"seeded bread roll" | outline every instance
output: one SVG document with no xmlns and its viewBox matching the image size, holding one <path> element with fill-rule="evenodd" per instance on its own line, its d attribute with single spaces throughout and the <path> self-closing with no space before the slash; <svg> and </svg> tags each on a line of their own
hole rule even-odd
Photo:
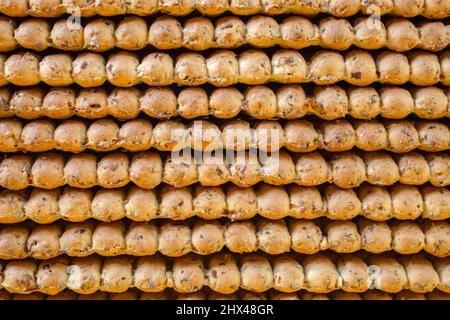
<svg viewBox="0 0 450 320">
<path fill-rule="evenodd" d="M 326 225 L 325 230 L 328 248 L 334 251 L 341 253 L 348 253 L 357 251 L 361 246 L 361 239 L 357 229 L 357 225 L 350 221 L 336 221 L 330 223 Z"/>
<path fill-rule="evenodd" d="M 421 183 L 428 180 L 432 181 L 431 173 L 430 171 L 431 167 L 427 163 L 426 159 L 420 154 L 413 152 L 404 155 L 397 159 L 397 164 L 400 174 L 399 182 L 405 184 L 412 185 Z M 434 173 L 432 177 L 435 177 Z"/>
<path fill-rule="evenodd" d="M 73 62 L 73 68 L 72 75 L 74 81 L 84 87 L 92 87 L 101 86 L 107 79 L 107 77 L 104 58 L 102 56 L 92 53 L 83 53 L 78 56 Z"/>
<path fill-rule="evenodd" d="M 30 179 L 32 184 L 38 185 L 45 189 L 52 189 L 64 183 L 64 160 L 63 155 L 51 153 L 40 155 L 36 158 L 31 168 Z"/>
<path fill-rule="evenodd" d="M 406 152 L 413 150 L 415 146 L 419 146 L 419 136 L 412 123 L 408 121 L 399 121 L 397 122 L 391 122 L 387 124 L 386 129 L 388 141 L 388 147 L 391 151 L 399 153 Z"/>
<path fill-rule="evenodd" d="M 393 52 L 383 52 L 377 57 L 376 62 L 376 66 L 378 73 L 378 81 L 381 83 L 398 85 L 403 84 L 407 82 L 410 76 L 410 66 L 408 60 L 406 56 L 402 54 Z"/>
<path fill-rule="evenodd" d="M 32 163 L 31 159 L 27 156 L 23 156 L 17 155 L 9 158 L 5 158 L 0 165 L 0 181 L 2 186 L 8 189 L 13 190 L 18 190 L 24 188 L 27 183 L 29 183 L 29 177 L 31 173 Z"/>
<path fill-rule="evenodd" d="M 433 291 L 437 287 L 440 282 L 438 273 L 436 271 L 433 267 L 432 263 L 424 258 L 419 256 L 414 256 L 410 259 L 400 259 L 407 273 L 410 290 L 417 293 L 424 293 Z"/>
<path fill-rule="evenodd" d="M 16 258 L 21 259 L 26 258 L 27 254 L 27 240 L 29 237 L 29 231 L 25 228 L 21 227 L 7 226 L 0 231 L 0 250 L 1 254 L 0 255 L 2 259 L 9 259 Z"/>
<path fill-rule="evenodd" d="M 9 51 L 15 48 L 16 44 L 20 46 L 27 49 L 32 49 L 38 51 L 42 51 L 46 49 L 50 46 L 50 27 L 48 23 L 44 20 L 38 19 L 30 19 L 22 22 L 14 31 L 14 38 L 6 42 L 5 45 L 7 45 L 6 49 L 1 51 Z M 4 33 L 5 41 L 9 30 L 5 29 L 3 35 Z M 7 21 L 3 20 L 2 25 Z M 58 27 L 56 23 L 54 27 Z"/>
<path fill-rule="evenodd" d="M 355 144 L 355 132 L 352 126 L 347 121 L 343 120 L 336 120 L 329 122 L 324 122 L 321 127 L 322 140 L 323 148 L 327 150 L 332 152 L 339 151 L 346 151 L 351 149 Z"/>
<path fill-rule="evenodd" d="M 289 196 L 290 211 L 292 216 L 300 218 L 301 217 L 305 218 L 310 219 L 316 218 L 322 215 L 326 211 L 324 201 L 320 193 L 316 188 L 310 187 L 290 186 L 287 191 L 289 191 L 288 198 Z"/>
<path fill-rule="evenodd" d="M 401 291 L 408 283 L 407 275 L 402 265 L 398 261 L 391 257 L 376 255 L 374 255 L 369 258 L 370 263 L 369 268 L 371 268 L 373 272 L 372 284 L 373 288 L 390 293 L 396 293 Z"/>
<path fill-rule="evenodd" d="M 59 243 L 59 238 L 61 237 L 62 231 L 60 227 L 56 225 L 49 225 L 47 226 L 43 225 L 35 228 L 30 235 L 27 242 L 27 250 L 30 255 L 38 259 L 47 259 L 52 258 L 58 256 L 61 251 Z"/>
<path fill-rule="evenodd" d="M 84 294 L 88 294 L 93 293 L 98 290 L 101 280 L 101 260 L 97 257 L 93 256 L 91 257 L 81 258 L 77 258 L 73 259 L 72 264 L 67 267 L 68 278 L 67 281 L 67 288 L 78 293 Z"/>
<path fill-rule="evenodd" d="M 90 22 L 84 27 L 83 38 L 83 47 L 88 50 L 96 52 L 100 52 L 113 49 L 115 45 L 119 43 L 118 38 L 116 41 L 115 34 L 115 27 L 114 23 L 110 20 L 106 19 L 97 19 Z"/>
<path fill-rule="evenodd" d="M 320 43 L 319 36 L 319 30 L 318 26 L 314 25 L 311 21 L 303 17 L 299 16 L 292 16 L 283 20 L 280 26 L 281 39 L 280 44 L 283 47 L 295 49 L 301 49 L 308 46 L 313 45 L 317 45 Z"/>
<path fill-rule="evenodd" d="M 448 29 L 440 20 L 435 22 L 427 23 L 422 23 L 419 25 L 420 39 L 420 43 L 419 47 L 425 50 L 436 51 L 444 50 L 447 45 L 448 47 L 449 36 Z"/>
<path fill-rule="evenodd" d="M 148 43 L 153 46 L 161 50 L 174 49 L 182 46 L 183 42 L 183 30 L 180 22 L 179 22 L 173 17 L 167 16 L 158 17 L 151 25 L 148 32 Z"/>
<path fill-rule="evenodd" d="M 143 49 L 147 44 L 147 25 L 145 20 L 140 17 L 131 16 L 125 18 L 119 22 L 116 29 L 114 34 L 115 38 L 115 46 L 125 50 L 136 50 Z"/>
<path fill-rule="evenodd" d="M 361 236 L 361 248 L 369 252 L 374 253 L 379 253 L 387 251 L 392 247 L 392 232 L 390 226 L 385 222 L 381 222 L 365 220 L 360 220 L 358 224 L 358 229 Z"/>
<path fill-rule="evenodd" d="M 121 87 L 130 87 L 136 85 L 138 82 L 138 70 L 137 70 L 139 63 L 138 57 L 135 54 L 126 52 L 120 52 L 110 56 L 106 65 L 107 75 L 108 81 L 112 84 Z"/>
<path fill-rule="evenodd" d="M 342 285 L 342 280 L 339 276 L 338 272 L 335 266 L 327 256 L 320 254 L 308 256 L 302 261 L 302 265 L 304 270 L 305 280 L 305 289 L 309 292 L 323 293 L 327 293 L 335 290 Z M 321 271 L 317 271 L 318 268 Z"/>
<path fill-rule="evenodd" d="M 4 79 L 15 85 L 22 86 L 28 86 L 37 84 L 39 81 L 39 57 L 36 55 L 28 52 L 22 53 L 24 52 L 10 55 L 4 62 Z"/>
<path fill-rule="evenodd" d="M 229 51 L 225 51 L 219 50 L 210 55 L 206 61 L 206 65 L 208 72 L 208 81 L 212 84 L 219 87 L 223 87 L 228 86 L 239 81 L 238 78 L 239 71 L 238 70 L 239 65 L 235 54 Z"/>
<path fill-rule="evenodd" d="M 417 52 L 408 55 L 410 67 L 410 74 L 409 78 L 412 83 L 416 85 L 423 86 L 432 85 L 438 82 L 441 74 L 441 69 L 438 58 L 435 55 L 423 52 Z"/>
<path fill-rule="evenodd" d="M 433 264 L 435 269 L 437 272 L 439 276 L 440 282 L 437 286 L 437 289 L 446 293 L 450 293 L 449 286 L 449 278 L 450 272 L 449 274 L 450 269 L 447 264 L 448 264 L 449 259 L 448 258 L 444 258 L 444 259 L 435 260 Z"/>
<path fill-rule="evenodd" d="M 402 254 L 409 254 L 418 252 L 422 248 L 424 247 L 425 241 L 425 237 L 421 230 L 415 223 L 408 221 L 403 221 L 399 222 L 395 222 L 391 224 L 392 236 L 392 246 L 394 250 Z"/>
<path fill-rule="evenodd" d="M 435 220 L 438 215 L 438 211 L 443 213 L 444 216 L 450 214 L 450 210 L 444 208 L 446 207 L 440 207 L 441 200 L 444 200 L 442 203 L 444 204 L 446 203 L 445 198 L 448 190 L 446 189 L 440 190 L 440 188 L 432 187 L 425 187 L 422 191 L 424 215 L 427 218 L 431 220 Z M 442 211 L 440 209 L 445 209 Z"/>
<path fill-rule="evenodd" d="M 316 53 L 311 57 L 310 62 L 310 67 L 309 76 L 316 84 L 323 85 L 332 84 L 344 78 L 345 68 L 344 58 L 339 54 L 335 52 L 331 51 L 327 51 L 323 50 Z"/>
<path fill-rule="evenodd" d="M 44 113 L 50 118 L 67 118 L 75 113 L 76 97 L 75 91 L 71 89 L 67 88 L 51 88 L 44 97 L 44 96 L 39 100 L 40 106 L 35 108 L 35 109 L 38 114 L 40 109 Z"/>
<path fill-rule="evenodd" d="M 387 37 L 385 25 L 378 19 L 374 16 L 370 16 L 368 17 L 361 17 L 356 19 L 353 24 L 354 39 L 352 40 L 355 45 L 363 49 L 371 50 L 380 49 L 386 45 Z"/>
<path fill-rule="evenodd" d="M 340 189 L 335 186 L 330 186 L 325 189 L 325 197 L 327 204 L 329 215 L 332 219 L 350 219 L 356 216 L 360 212 L 361 208 L 361 204 L 354 191 L 352 190 Z M 342 199 L 346 199 L 345 203 Z"/>
<path fill-rule="evenodd" d="M 23 128 L 21 135 L 22 144 L 24 148 L 33 152 L 38 152 L 46 150 L 49 150 L 54 147 L 54 143 L 53 138 L 55 131 L 55 127 L 52 122 L 45 120 L 38 120 L 36 121 L 27 123 Z"/>
<path fill-rule="evenodd" d="M 394 213 L 394 217 L 398 217 L 403 220 L 406 219 L 414 219 L 419 216 L 423 206 L 423 200 L 418 189 L 414 187 L 410 186 L 402 185 L 396 185 L 391 188 L 392 209 Z"/>
<path fill-rule="evenodd" d="M 260 48 L 264 48 L 273 46 L 278 43 L 281 37 L 280 28 L 279 24 L 271 17 L 261 16 L 257 16 L 249 19 L 246 25 L 246 32 L 247 42 L 251 45 Z"/>
<path fill-rule="evenodd" d="M 228 254 L 220 254 L 216 255 L 213 255 L 209 261 L 208 266 L 208 271 L 206 271 L 207 280 L 211 289 L 214 291 L 219 292 L 225 294 L 230 294 L 234 292 L 239 288 L 241 281 L 241 275 L 234 257 Z"/>
<path fill-rule="evenodd" d="M 204 50 L 210 48 L 214 45 L 214 27 L 212 23 L 209 19 L 202 17 L 198 17 L 196 18 L 192 18 L 185 21 L 183 31 L 183 44 L 187 49 L 194 50 Z"/>
<path fill-rule="evenodd" d="M 355 37 L 353 29 L 351 25 L 347 20 L 343 19 L 330 18 L 326 18 L 321 20 L 319 24 L 321 46 L 325 48 L 335 49 L 341 51 L 347 50 L 353 43 Z"/>
<path fill-rule="evenodd" d="M 112 256 L 117 255 L 125 250 L 125 230 L 123 225 L 119 222 L 113 222 L 111 223 L 103 223 L 98 225 L 95 229 L 92 235 L 92 250 L 97 253 L 101 255 L 108 256 Z"/>
<path fill-rule="evenodd" d="M 369 269 L 367 264 L 364 260 L 357 256 L 347 255 L 342 255 L 335 263 L 338 271 L 342 280 L 341 288 L 348 292 L 364 292 L 368 290 L 370 286 L 369 281 Z"/>
<path fill-rule="evenodd" d="M 435 186 L 442 186 L 447 184 L 450 180 L 450 176 L 447 170 L 449 166 L 450 161 L 450 157 L 445 154 L 427 154 L 426 157 L 430 171 L 430 182 Z"/>
<path fill-rule="evenodd" d="M 313 153 L 302 154 L 299 156 L 296 164 L 296 169 L 298 180 L 301 185 L 309 186 L 318 185 L 327 182 L 331 181 L 331 169 L 329 165 L 322 156 L 322 155 L 316 152 L 311 152 Z M 314 174 L 311 173 L 314 172 Z"/>
<path fill-rule="evenodd" d="M 364 121 L 358 121 L 354 123 L 355 133 L 355 146 L 365 151 L 374 151 L 387 148 L 388 145 L 386 128 L 380 122 L 374 121 L 362 122 Z"/>
<path fill-rule="evenodd" d="M 81 223 L 75 224 L 68 225 L 60 237 L 59 242 L 61 252 L 66 252 L 69 256 L 80 257 L 89 255 L 92 251 L 92 244 L 93 228 L 92 224 L 86 223 Z"/>
<path fill-rule="evenodd" d="M 36 222 L 45 224 L 50 223 L 58 219 L 59 212 L 58 211 L 58 198 L 60 195 L 59 189 L 50 190 L 49 189 L 47 193 L 44 189 L 35 189 L 30 193 L 28 201 L 24 209 L 24 213 Z"/>
<path fill-rule="evenodd" d="M 338 187 L 345 188 L 350 188 L 358 186 L 364 181 L 367 180 L 366 171 L 365 165 L 363 160 L 355 154 L 351 153 L 343 153 L 332 156 L 330 163 L 332 180 Z M 352 174 L 349 174 L 351 170 Z"/>
<path fill-rule="evenodd" d="M 273 286 L 273 271 L 269 262 L 265 259 L 259 256 L 253 255 L 255 256 L 244 256 L 241 262 L 241 266 L 240 270 L 241 274 L 241 288 L 251 291 L 258 292 L 263 292 Z"/>
<path fill-rule="evenodd" d="M 345 57 L 345 72 L 344 79 L 351 84 L 359 86 L 365 86 L 370 84 L 376 81 L 378 76 L 377 74 L 377 70 L 374 59 L 369 53 L 362 51 L 350 51 Z"/>
<path fill-rule="evenodd" d="M 432 118 L 435 116 L 430 116 L 430 114 L 439 114 L 443 115 L 446 114 L 445 106 L 449 104 L 445 100 L 445 96 L 444 92 L 438 91 L 433 87 L 426 87 L 424 88 L 419 88 L 413 91 L 413 95 L 415 102 L 416 115 L 417 114 L 422 117 L 425 116 Z"/>
<path fill-rule="evenodd" d="M 158 238 L 159 245 L 158 250 L 164 255 L 175 257 L 184 255 L 193 250 L 191 241 L 192 235 L 189 226 L 180 224 L 179 225 L 169 224 L 163 224 L 160 229 L 159 240 Z"/>
<path fill-rule="evenodd" d="M 106 92 L 103 89 L 99 88 L 97 89 L 82 89 L 77 96 L 74 104 L 75 106 L 75 113 L 85 114 L 89 117 L 94 118 L 100 118 L 106 116 L 108 111 L 107 98 Z"/>
<path fill-rule="evenodd" d="M 420 42 L 419 30 L 415 27 L 413 23 L 405 19 L 391 19 L 387 21 L 386 28 L 386 33 L 387 47 L 392 50 L 401 52 L 410 50 L 416 47 Z"/>
<path fill-rule="evenodd" d="M 55 54 L 46 56 L 39 62 L 40 76 L 42 81 L 49 85 L 54 86 L 65 86 L 69 85 L 73 83 L 72 72 L 72 60 L 70 56 L 66 54 Z"/>
<path fill-rule="evenodd" d="M 56 22 L 51 29 L 49 38 L 48 43 L 55 48 L 63 50 L 79 50 L 83 49 L 83 43 L 84 33 L 86 33 L 86 37 L 89 37 L 88 29 L 87 27 L 84 31 L 82 26 L 78 23 L 73 22 L 75 21 L 61 19 Z M 51 28 L 48 25 L 47 28 Z"/>
<path fill-rule="evenodd" d="M 289 230 L 291 235 L 292 241 L 291 247 L 294 251 L 305 254 L 312 254 L 316 253 L 325 247 L 325 239 L 320 228 L 315 224 L 311 221 L 303 220 L 297 220 L 289 225 Z"/>
</svg>

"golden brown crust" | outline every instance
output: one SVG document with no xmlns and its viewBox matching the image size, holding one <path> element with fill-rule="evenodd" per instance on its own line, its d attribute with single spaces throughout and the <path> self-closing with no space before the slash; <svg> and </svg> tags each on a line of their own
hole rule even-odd
<svg viewBox="0 0 450 320">
<path fill-rule="evenodd" d="M 198 53 L 191 52 L 179 54 L 174 60 L 167 54 L 155 52 L 144 57 L 128 52 L 120 52 L 112 54 L 106 59 L 100 54 L 90 52 L 80 54 L 74 59 L 66 54 L 47 55 L 39 62 L 40 58 L 28 52 L 9 55 L 4 62 L 4 76 L 7 82 L 17 85 L 28 86 L 43 82 L 52 85 L 67 85 L 75 83 L 83 87 L 100 87 L 107 79 L 111 84 L 123 87 L 128 87 L 142 82 L 151 86 L 156 86 L 173 84 L 193 86 L 209 83 L 221 87 L 239 83 L 254 85 L 263 84 L 267 82 L 290 83 L 301 83 L 312 82 L 322 85 L 330 85 L 342 80 L 356 86 L 366 86 L 376 82 L 399 85 L 408 82 L 420 86 L 429 86 L 440 83 L 444 60 L 440 62 L 436 54 L 419 51 L 405 55 L 401 53 L 386 51 L 375 57 L 366 51 L 354 50 L 343 55 L 334 51 L 321 50 L 315 53 L 307 62 L 300 53 L 294 50 L 284 49 L 275 52 L 271 57 L 259 50 L 246 50 L 237 57 L 232 51 L 220 50 L 215 52 L 208 58 Z"/>
<path fill-rule="evenodd" d="M 6 0 L 0 8 L 1 13 L 14 17 L 23 17 L 29 15 L 41 17 L 56 17 L 73 11 L 73 7 L 79 7 L 79 14 L 84 17 L 89 17 L 96 14 L 106 16 L 129 14 L 147 16 L 159 12 L 177 16 L 184 16 L 197 9 L 203 15 L 215 16 L 228 11 L 236 15 L 248 15 L 261 14 L 276 15 L 290 13 L 312 16 L 322 12 L 339 17 L 349 17 L 360 12 L 367 15 L 375 14 L 380 15 L 391 14 L 404 17 L 412 17 L 420 15 L 430 19 L 444 19 L 450 15 L 447 2 L 431 0 L 411 1 L 412 0 L 374 1 L 362 2 L 355 0 L 338 1 L 332 0 L 321 3 L 317 1 L 304 1 L 298 2 L 275 0 L 256 1 L 252 0 L 232 0 L 229 4 L 225 1 L 192 0 L 184 2 L 165 0 L 154 0 L 150 1 L 136 0 L 127 1 L 115 0 L 100 0 L 96 1 L 90 0 Z"/>
<path fill-rule="evenodd" d="M 336 153 L 327 161 L 318 151 L 295 155 L 295 157 L 283 150 L 262 156 L 249 152 L 239 152 L 230 159 L 224 157 L 224 153 L 219 152 L 213 157 L 206 157 L 198 164 L 189 150 L 182 150 L 166 158 L 163 165 L 160 155 L 155 153 L 143 152 L 130 157 L 122 153 L 114 153 L 108 154 L 97 160 L 92 154 L 82 153 L 64 159 L 63 155 L 48 153 L 40 155 L 34 159 L 28 156 L 7 156 L 0 165 L 0 185 L 11 190 L 18 190 L 30 186 L 45 188 L 55 188 L 67 184 L 74 187 L 87 188 L 97 185 L 108 188 L 122 187 L 131 181 L 143 188 L 150 189 L 163 182 L 176 187 L 187 186 L 197 182 L 205 186 L 216 186 L 229 181 L 241 187 L 248 187 L 262 181 L 274 185 L 282 185 L 293 183 L 304 186 L 314 186 L 327 182 L 331 182 L 344 189 L 358 187 L 365 181 L 374 185 L 385 186 L 399 182 L 406 185 L 421 185 L 428 182 L 437 187 L 443 187 L 450 184 L 449 157 L 443 153 L 434 153 L 426 157 L 416 152 L 399 154 L 394 157 L 386 153 L 379 152 L 367 153 L 362 157 L 351 151 Z M 15 174 L 22 178 L 14 179 Z"/>
<path fill-rule="evenodd" d="M 76 115 L 83 118 L 96 119 L 110 115 L 120 119 L 132 119 L 141 111 L 151 117 L 162 119 L 180 116 L 190 119 L 210 115 L 220 118 L 232 118 L 242 111 L 256 119 L 271 119 L 275 117 L 290 119 L 300 118 L 308 114 L 313 114 L 325 120 L 334 120 L 349 115 L 355 118 L 369 120 L 379 115 L 389 119 L 401 119 L 412 113 L 424 119 L 436 119 L 448 116 L 448 99 L 444 90 L 436 87 L 425 87 L 410 91 L 397 87 L 383 87 L 378 92 L 373 88 L 349 88 L 347 93 L 339 86 L 317 87 L 312 94 L 307 96 L 300 85 L 285 85 L 274 91 L 265 86 L 250 87 L 242 93 L 235 88 L 215 88 L 208 97 L 204 88 L 195 87 L 182 89 L 177 96 L 172 89 L 165 87 L 154 87 L 141 92 L 134 88 L 115 88 L 109 93 L 102 89 L 84 89 L 76 93 L 70 88 L 52 88 L 46 93 L 41 89 L 32 87 L 15 91 L 6 88 L 0 89 L 1 104 L 0 117 L 5 118 L 14 115 L 26 119 L 35 119 L 41 117 L 61 119 Z"/>
<path fill-rule="evenodd" d="M 336 120 L 323 122 L 319 128 L 315 128 L 312 122 L 304 120 L 287 121 L 283 128 L 278 121 L 264 121 L 256 122 L 251 126 L 247 121 L 235 120 L 223 124 L 220 128 L 215 124 L 206 120 L 198 120 L 188 125 L 170 120 L 162 120 L 153 128 L 150 120 L 138 119 L 120 123 L 107 119 L 102 119 L 89 123 L 78 120 L 64 120 L 56 126 L 48 120 L 33 120 L 24 125 L 19 121 L 11 119 L 0 119 L 0 130 L 3 134 L 0 143 L 0 152 L 15 152 L 19 151 L 42 152 L 54 149 L 77 153 L 85 150 L 102 151 L 112 151 L 121 148 L 131 151 L 144 151 L 154 147 L 160 151 L 173 151 L 189 148 L 201 151 L 211 151 L 219 149 L 244 150 L 255 147 L 264 151 L 274 152 L 284 147 L 293 152 L 309 152 L 320 149 L 332 152 L 346 151 L 356 147 L 365 151 L 387 150 L 397 153 L 403 153 L 416 149 L 432 152 L 448 150 L 450 145 L 450 131 L 443 123 L 435 121 L 414 123 L 410 121 L 388 121 L 384 122 Z"/>
<path fill-rule="evenodd" d="M 126 217 L 135 221 L 148 221 L 160 218 L 166 218 L 174 220 L 181 220 L 196 216 L 208 220 L 226 217 L 232 220 L 246 220 L 258 215 L 268 219 L 281 219 L 289 216 L 299 219 L 314 219 L 322 216 L 335 220 L 352 219 L 359 215 L 374 221 L 384 221 L 394 218 L 401 220 L 415 219 L 421 217 L 435 221 L 447 219 L 450 215 L 449 206 L 450 194 L 447 189 L 428 186 L 420 187 L 398 185 L 388 188 L 366 185 L 357 189 L 341 189 L 331 185 L 321 192 L 315 187 L 305 187 L 293 185 L 286 188 L 266 185 L 257 189 L 234 187 L 198 187 L 194 190 L 187 188 L 164 187 L 156 190 L 149 190 L 133 187 L 127 192 L 121 188 L 109 190 L 101 189 L 97 191 L 67 187 L 62 190 L 33 189 L 29 196 L 21 191 L 11 191 L 5 190 L 0 193 L 1 223 L 14 223 L 29 219 L 45 225 L 61 218 L 74 222 L 80 222 L 92 218 L 102 221 L 114 221 Z M 241 236 L 240 230 L 249 228 L 248 223 L 233 225 L 225 234 L 225 242 L 232 245 L 234 236 Z M 246 231 L 241 232 L 247 235 L 243 248 L 255 248 L 256 238 Z M 318 248 L 321 240 L 320 236 L 315 237 L 313 248 Z M 293 224 L 290 229 L 300 228 L 297 224 Z M 297 241 L 300 249 L 303 244 L 299 243 L 301 237 Z"/>
</svg>

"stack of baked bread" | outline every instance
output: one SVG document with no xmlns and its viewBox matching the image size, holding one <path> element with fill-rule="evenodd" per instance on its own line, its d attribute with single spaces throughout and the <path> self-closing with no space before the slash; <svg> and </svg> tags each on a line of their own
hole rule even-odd
<svg viewBox="0 0 450 320">
<path fill-rule="evenodd" d="M 276 299 L 301 300 L 450 299 L 450 0 L 0 0 L 0 300 L 122 299 Z"/>
</svg>

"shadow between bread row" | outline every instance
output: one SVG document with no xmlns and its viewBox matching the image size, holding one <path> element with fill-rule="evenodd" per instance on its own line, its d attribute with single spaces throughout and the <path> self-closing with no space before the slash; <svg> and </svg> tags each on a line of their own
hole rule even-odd
<svg viewBox="0 0 450 320">
<path fill-rule="evenodd" d="M 122 293 L 108 293 L 100 291 L 90 294 L 78 294 L 70 290 L 65 290 L 55 295 L 47 295 L 37 292 L 26 294 L 12 294 L 5 290 L 0 290 L 0 300 L 450 300 L 450 294 L 437 290 L 424 294 L 406 290 L 401 291 L 395 294 L 391 294 L 377 290 L 369 290 L 363 293 L 354 293 L 342 291 L 335 291 L 329 294 L 321 294 L 304 291 L 293 293 L 282 293 L 275 290 L 263 293 L 257 293 L 244 290 L 240 290 L 232 294 L 222 294 L 209 290 L 203 290 L 192 293 L 179 293 L 170 289 L 167 289 L 159 293 L 148 293 L 137 290 L 128 290 Z"/>
</svg>

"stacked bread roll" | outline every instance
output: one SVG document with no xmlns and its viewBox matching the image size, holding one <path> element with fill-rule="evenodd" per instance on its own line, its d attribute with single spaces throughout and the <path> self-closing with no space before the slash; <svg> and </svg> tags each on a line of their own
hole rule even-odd
<svg viewBox="0 0 450 320">
<path fill-rule="evenodd" d="M 450 300 L 450 0 L 263 0 L 0 0 L 0 300 L 432 300 Z"/>
</svg>

